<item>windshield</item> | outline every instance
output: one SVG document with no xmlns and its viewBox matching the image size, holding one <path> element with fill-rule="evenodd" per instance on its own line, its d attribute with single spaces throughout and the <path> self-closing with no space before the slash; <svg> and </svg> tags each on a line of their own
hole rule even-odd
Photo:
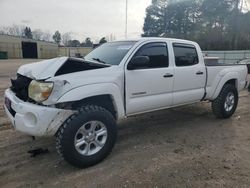
<svg viewBox="0 0 250 188">
<path fill-rule="evenodd" d="M 121 61 L 136 42 L 137 41 L 124 41 L 122 42 L 114 42 L 106 43 L 97 48 L 84 57 L 85 60 L 90 61 L 96 61 L 100 63 L 108 64 L 113 65 L 119 65 Z"/>
</svg>

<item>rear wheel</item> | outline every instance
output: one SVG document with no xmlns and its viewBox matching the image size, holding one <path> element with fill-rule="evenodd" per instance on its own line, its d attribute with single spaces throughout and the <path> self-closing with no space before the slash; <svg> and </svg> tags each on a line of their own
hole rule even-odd
<svg viewBox="0 0 250 188">
<path fill-rule="evenodd" d="M 224 85 L 219 95 L 212 103 L 212 110 L 216 117 L 221 118 L 227 118 L 231 117 L 234 113 L 237 107 L 238 103 L 238 92 L 234 85 L 229 84 L 225 84 L 227 85 Z"/>
<path fill-rule="evenodd" d="M 114 118 L 109 111 L 101 107 L 92 105 L 89 105 L 84 107 L 66 121 L 58 131 L 56 140 L 57 142 L 57 149 L 61 156 L 69 163 L 74 166 L 82 168 L 83 167 L 88 167 L 96 164 L 103 160 L 111 151 L 115 143 L 117 132 L 116 123 Z"/>
</svg>

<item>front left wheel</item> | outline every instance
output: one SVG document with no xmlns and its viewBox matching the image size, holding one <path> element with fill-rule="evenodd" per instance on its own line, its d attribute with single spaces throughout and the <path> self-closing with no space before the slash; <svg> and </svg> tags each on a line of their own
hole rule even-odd
<svg viewBox="0 0 250 188">
<path fill-rule="evenodd" d="M 115 143 L 117 134 L 117 129 L 116 122 L 114 118 L 110 112 L 103 108 L 98 106 L 93 105 L 89 105 L 83 107 L 75 114 L 70 117 L 61 127 L 58 132 L 56 136 L 56 140 L 57 150 L 62 157 L 69 163 L 74 166 L 82 168 L 87 167 L 94 165 L 98 163 L 108 156 L 112 149 Z"/>
</svg>

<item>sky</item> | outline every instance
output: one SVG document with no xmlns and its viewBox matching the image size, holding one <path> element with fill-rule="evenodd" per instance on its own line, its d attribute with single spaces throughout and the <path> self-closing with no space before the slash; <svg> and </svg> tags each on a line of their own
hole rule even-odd
<svg viewBox="0 0 250 188">
<path fill-rule="evenodd" d="M 0 26 L 10 26 L 14 24 L 30 26 L 32 30 L 39 29 L 53 33 L 58 30 L 62 33 L 71 32 L 74 38 L 82 41 L 87 37 L 97 40 L 103 37 L 108 36 L 112 33 L 117 39 L 121 39 L 125 38 L 125 10 L 126 0 L 0 0 Z M 146 7 L 151 4 L 151 0 L 128 0 L 128 38 L 134 38 L 139 37 L 142 32 L 142 30 L 145 14 Z"/>
</svg>

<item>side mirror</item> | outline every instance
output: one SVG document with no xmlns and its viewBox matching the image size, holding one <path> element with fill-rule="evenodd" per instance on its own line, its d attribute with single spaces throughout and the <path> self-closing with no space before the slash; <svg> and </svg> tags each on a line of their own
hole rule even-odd
<svg viewBox="0 0 250 188">
<path fill-rule="evenodd" d="M 135 70 L 135 69 L 148 67 L 150 60 L 148 56 L 139 56 L 132 58 L 132 59 L 129 63 L 127 67 L 128 70 Z"/>
</svg>

